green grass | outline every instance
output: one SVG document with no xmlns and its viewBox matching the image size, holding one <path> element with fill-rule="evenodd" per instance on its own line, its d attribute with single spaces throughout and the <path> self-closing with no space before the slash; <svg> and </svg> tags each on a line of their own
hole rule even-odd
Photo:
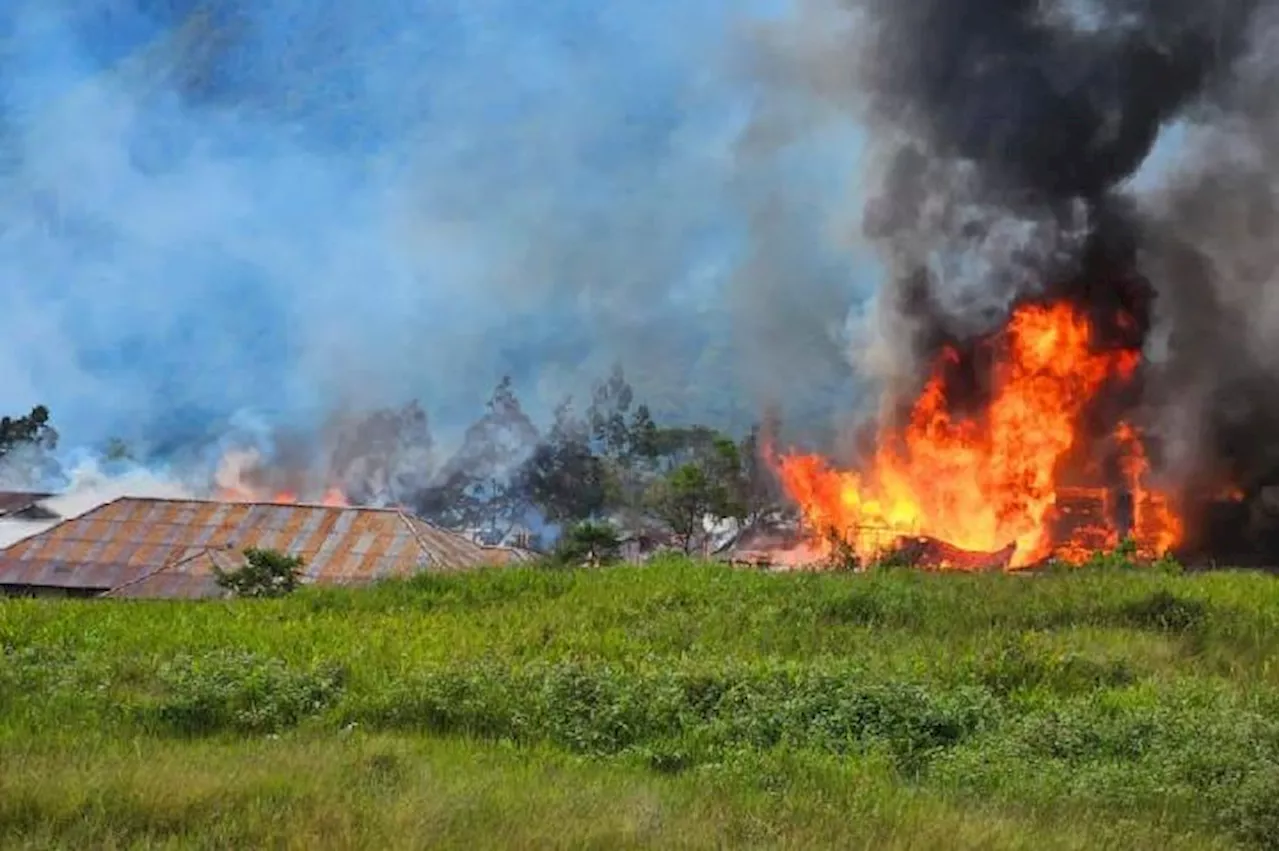
<svg viewBox="0 0 1280 851">
<path fill-rule="evenodd" d="M 880 573 L 775 575 L 676 561 L 596 572 L 522 568 L 419 578 L 363 590 L 307 589 L 287 599 L 225 602 L 0 600 L 0 847 L 593 848 L 1275 848 L 1277 839 L 1277 584 L 1273 577 L 1239 572 L 1178 576 L 1158 571 L 1099 569 L 1023 577 Z"/>
</svg>

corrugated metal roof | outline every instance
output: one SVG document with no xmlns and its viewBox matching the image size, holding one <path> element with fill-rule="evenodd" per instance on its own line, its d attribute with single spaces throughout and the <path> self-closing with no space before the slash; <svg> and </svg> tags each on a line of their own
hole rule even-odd
<svg viewBox="0 0 1280 851">
<path fill-rule="evenodd" d="M 518 563 L 530 563 L 542 558 L 541 554 L 535 551 L 515 546 L 496 545 L 484 547 L 486 550 L 492 552 L 501 563 L 513 564 Z"/>
<path fill-rule="evenodd" d="M 35 506 L 40 502 L 52 496 L 52 494 L 46 493 L 7 491 L 0 491 L 0 517 L 25 511 Z"/>
<path fill-rule="evenodd" d="M 233 568 L 240 563 L 242 550 L 255 547 L 273 549 L 303 558 L 305 581 L 329 584 L 358 584 L 389 577 L 409 575 L 423 569 L 451 569 L 506 562 L 505 556 L 398 510 L 290 504 L 233 503 L 124 497 L 0 550 L 0 585 L 30 585 L 112 589 L 112 596 L 201 597 L 218 595 L 212 567 Z"/>
</svg>

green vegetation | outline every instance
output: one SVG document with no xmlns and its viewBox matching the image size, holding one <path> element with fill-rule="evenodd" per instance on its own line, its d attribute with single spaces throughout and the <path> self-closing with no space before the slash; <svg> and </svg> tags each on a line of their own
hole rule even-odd
<svg viewBox="0 0 1280 851">
<path fill-rule="evenodd" d="M 559 563 L 576 566 L 598 566 L 615 562 L 620 558 L 621 544 L 617 530 L 611 524 L 586 521 L 567 528 L 558 543 L 554 558 Z"/>
<path fill-rule="evenodd" d="M 614 368 L 606 379 L 596 382 L 586 409 L 579 410 L 570 396 L 556 405 L 552 422 L 542 431 L 526 414 L 509 377 L 500 380 L 480 417 L 468 428 L 461 448 L 423 486 L 406 488 L 400 498 L 420 516 L 449 528 L 478 528 L 502 535 L 534 516 L 566 529 L 582 523 L 620 522 L 623 529 L 640 522 L 666 531 L 672 543 L 688 554 L 699 549 L 705 538 L 704 518 L 750 520 L 778 503 L 778 487 L 762 457 L 762 436 L 767 424 L 757 425 L 736 439 L 702 424 L 658 424 L 647 405 L 638 401 L 620 366 Z M 424 452 L 432 443 L 413 406 L 404 412 L 378 411 L 358 431 L 400 435 L 392 442 L 396 447 L 416 446 Z M 766 427 L 775 434 L 779 424 L 773 416 Z M 336 459 L 332 469 L 342 471 L 341 459 Z M 419 423 L 412 431 L 401 423 Z"/>
<path fill-rule="evenodd" d="M 244 551 L 245 564 L 227 572 L 215 565 L 216 584 L 238 597 L 280 597 L 294 592 L 299 585 L 304 565 L 302 558 L 287 555 L 271 549 L 249 548 Z"/>
<path fill-rule="evenodd" d="M 58 435 L 50 424 L 50 414 L 47 406 L 37 405 L 27 414 L 20 417 L 0 416 L 0 458 L 17 445 L 30 444 L 51 449 L 56 447 Z"/>
<path fill-rule="evenodd" d="M 9 599 L 0 606 L 0 846 L 33 848 L 790 847 L 989 849 L 1275 848 L 1277 841 L 1277 584 L 1270 576 L 1226 573 L 1194 575 L 1102 568 L 1036 576 L 936 575 L 889 569 L 863 574 L 769 574 L 677 561 L 602 570 L 497 569 L 466 575 L 429 575 L 363 590 L 304 588 L 285 598 L 203 602 Z"/>
<path fill-rule="evenodd" d="M 49 462 L 48 453 L 57 447 L 59 434 L 51 425 L 49 409 L 43 405 L 37 405 L 27 414 L 16 417 L 0 416 L 0 461 L 14 461 L 12 456 L 25 450 L 29 457 L 22 459 L 23 465 L 34 470 L 41 465 Z"/>
</svg>

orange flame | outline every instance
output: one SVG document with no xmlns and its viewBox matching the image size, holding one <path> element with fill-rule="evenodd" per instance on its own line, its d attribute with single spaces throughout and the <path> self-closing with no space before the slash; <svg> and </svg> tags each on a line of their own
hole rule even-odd
<svg viewBox="0 0 1280 851">
<path fill-rule="evenodd" d="M 1183 522 L 1171 507 L 1165 495 L 1147 488 L 1143 482 L 1149 470 L 1149 464 L 1140 433 L 1135 427 L 1123 422 L 1116 427 L 1115 438 L 1122 450 L 1121 467 L 1128 490 L 1133 500 L 1133 524 L 1132 537 L 1138 543 L 1140 555 L 1157 556 L 1168 552 L 1182 540 Z"/>
<path fill-rule="evenodd" d="M 914 405 L 904 430 L 881 429 L 876 453 L 865 473 L 838 470 L 816 455 L 786 454 L 774 462 L 783 484 L 813 530 L 835 530 L 864 560 L 884 553 L 906 535 L 927 535 L 964 550 L 992 553 L 1014 545 L 1010 567 L 1024 566 L 1054 555 L 1078 559 L 1067 542 L 1055 542 L 1052 529 L 1059 492 L 1058 467 L 1076 444 L 1078 423 L 1087 404 L 1107 381 L 1131 379 L 1141 358 L 1136 350 L 1093 351 L 1090 322 L 1067 303 L 1020 306 L 995 341 L 997 352 L 992 399 L 979 416 L 958 418 L 949 410 L 943 368 L 959 356 L 948 349 Z M 1140 486 L 1148 462 L 1137 432 L 1126 425 L 1117 430 L 1126 476 L 1135 500 L 1135 536 L 1146 550 L 1163 553 L 1179 539 L 1182 527 L 1164 498 Z"/>
<path fill-rule="evenodd" d="M 221 488 L 216 493 L 216 498 L 221 501 L 234 502 L 261 502 L 277 504 L 298 504 L 300 500 L 297 493 L 287 490 L 271 493 L 257 492 L 241 487 Z M 300 502 L 334 507 L 345 507 L 350 504 L 341 490 L 335 487 L 330 487 L 316 500 L 307 499 Z"/>
<path fill-rule="evenodd" d="M 345 508 L 348 504 L 346 494 L 337 488 L 330 488 L 323 493 L 319 499 L 298 499 L 298 495 L 291 490 L 280 490 L 273 493 L 260 493 L 242 488 L 222 488 L 215 495 L 221 502 L 236 503 L 272 503 L 282 505 L 292 505 L 300 502 L 317 505 L 327 505 L 334 508 Z"/>
<path fill-rule="evenodd" d="M 229 502 L 260 502 L 280 504 L 295 504 L 300 502 L 337 507 L 344 507 L 350 505 L 343 491 L 335 486 L 328 487 L 318 499 L 308 497 L 301 499 L 296 491 L 288 489 L 274 490 L 257 486 L 251 482 L 245 471 L 257 468 L 259 457 L 255 451 L 232 451 L 224 455 L 215 479 L 217 486 L 214 491 L 216 499 Z"/>
<path fill-rule="evenodd" d="M 1227 485 L 1222 487 L 1214 493 L 1214 498 L 1218 500 L 1232 502 L 1240 502 L 1244 500 L 1245 494 L 1243 490 L 1237 486 L 1233 485 Z"/>
</svg>

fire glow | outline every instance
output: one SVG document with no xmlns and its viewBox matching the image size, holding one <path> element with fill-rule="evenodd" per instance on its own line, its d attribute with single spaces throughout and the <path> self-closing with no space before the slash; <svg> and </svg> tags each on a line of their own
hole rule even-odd
<svg viewBox="0 0 1280 851">
<path fill-rule="evenodd" d="M 300 500 L 296 492 L 286 490 L 271 492 L 260 492 L 246 488 L 220 488 L 216 494 L 216 500 L 229 502 L 259 502 L 277 504 L 296 504 L 300 502 L 331 507 L 347 507 L 349 503 L 341 490 L 331 486 L 315 499 Z"/>
<path fill-rule="evenodd" d="M 1148 457 L 1140 430 L 1125 421 L 1117 424 L 1107 440 L 1122 487 L 1067 487 L 1063 465 L 1082 438 L 1085 411 L 1103 388 L 1132 381 L 1139 365 L 1140 351 L 1129 348 L 1098 349 L 1089 319 L 1066 302 L 1025 305 L 1016 309 L 1003 329 L 985 342 L 992 356 L 990 395 L 980 410 L 956 413 L 950 399 L 949 370 L 961 357 L 954 348 L 944 348 L 904 424 L 880 427 L 871 461 L 862 472 L 835 469 L 821 456 L 791 453 L 774 459 L 785 489 L 800 508 L 810 532 L 837 535 L 865 562 L 880 557 L 910 537 L 926 537 L 970 553 L 994 553 L 1012 547 L 1008 567 L 1023 567 L 1050 558 L 1079 563 L 1094 551 L 1116 546 L 1127 532 L 1145 558 L 1164 554 L 1179 541 L 1183 526 L 1164 495 L 1147 487 Z M 1116 520 L 1116 492 L 1123 489 L 1132 503 L 1127 531 Z M 1081 518 L 1067 518 L 1066 496 L 1096 507 Z"/>
<path fill-rule="evenodd" d="M 249 502 L 283 504 L 296 504 L 301 503 L 334 507 L 345 507 L 350 504 L 342 489 L 332 485 L 327 487 L 301 490 L 295 487 L 272 486 L 268 480 L 273 477 L 266 474 L 261 455 L 253 450 L 230 450 L 223 454 L 214 477 L 214 496 L 218 501 L 233 502 Z M 300 477 L 292 476 L 295 481 Z"/>
</svg>

